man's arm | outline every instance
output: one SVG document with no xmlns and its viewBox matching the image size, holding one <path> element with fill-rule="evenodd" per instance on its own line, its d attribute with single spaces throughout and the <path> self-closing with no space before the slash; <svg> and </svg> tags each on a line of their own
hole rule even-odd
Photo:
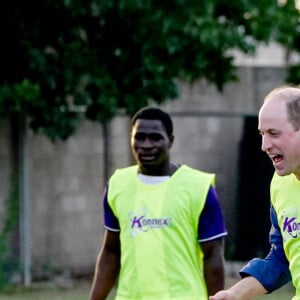
<svg viewBox="0 0 300 300">
<path fill-rule="evenodd" d="M 98 256 L 95 271 L 94 277 L 90 294 L 90 300 L 104 300 L 107 296 L 116 282 L 119 273 L 120 267 L 120 245 L 119 232 L 114 232 L 106 230 L 104 236 L 102 247 Z"/>
<path fill-rule="evenodd" d="M 264 259 L 256 258 L 252 259 L 248 264 L 244 266 L 240 272 L 240 275 L 244 278 L 228 289 L 217 293 L 208 299 L 211 300 L 239 300 L 250 299 L 274 291 L 291 280 L 291 276 L 289 270 L 289 263 L 285 256 L 282 243 L 282 238 L 276 214 L 274 209 L 271 205 L 271 220 L 272 226 L 270 232 L 270 238 L 271 248 L 269 254 Z"/>
<path fill-rule="evenodd" d="M 242 277 L 246 277 L 250 276 L 254 277 L 263 285 L 266 290 L 270 293 L 291 281 L 291 275 L 289 269 L 289 263 L 286 257 L 283 247 L 283 242 L 281 233 L 276 213 L 272 205 L 270 211 L 271 220 L 271 224 L 272 224 L 269 236 L 270 246 L 271 244 L 270 250 L 267 256 L 263 259 L 259 258 L 255 258 L 249 261 L 239 272 Z"/>
<path fill-rule="evenodd" d="M 212 295 L 218 291 L 225 288 L 224 287 L 225 276 L 224 267 L 223 244 L 223 238 L 214 240 L 201 243 L 201 245 L 204 255 L 204 276 L 208 292 L 208 295 Z"/>
<path fill-rule="evenodd" d="M 228 289 L 217 292 L 214 296 L 210 296 L 208 300 L 239 300 L 252 299 L 256 297 L 267 293 L 267 290 L 262 286 L 258 280 L 253 277 L 249 276 L 244 278 Z"/>
</svg>

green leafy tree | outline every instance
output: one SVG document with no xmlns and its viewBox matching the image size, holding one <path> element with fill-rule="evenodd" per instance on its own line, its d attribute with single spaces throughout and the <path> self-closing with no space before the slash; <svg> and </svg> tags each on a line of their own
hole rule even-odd
<svg viewBox="0 0 300 300">
<path fill-rule="evenodd" d="M 28 1 L 10 1 L 2 5 L 0 12 L 1 43 L 0 54 L 0 118 L 9 118 L 19 115 L 27 118 L 30 127 L 35 131 L 46 135 L 52 139 L 66 139 L 71 135 L 82 120 L 87 119 L 107 123 L 122 107 L 128 115 L 152 100 L 158 103 L 173 99 L 178 95 L 177 84 L 179 80 L 193 81 L 202 78 L 216 85 L 220 91 L 227 82 L 237 80 L 235 67 L 229 50 L 236 49 L 246 53 L 255 51 L 256 41 L 278 41 L 290 49 L 296 47 L 299 39 L 298 26 L 298 13 L 292 0 L 279 5 L 275 0 L 231 0 L 181 0 L 167 1 L 147 0 L 143 1 L 133 0 L 51 0 L 30 0 Z"/>
<path fill-rule="evenodd" d="M 19 185 L 20 179 L 18 158 L 22 143 L 18 131 L 26 122 L 33 131 L 45 135 L 53 140 L 66 139 L 73 134 L 80 122 L 86 119 L 103 123 L 104 138 L 108 131 L 107 125 L 121 108 L 128 116 L 152 100 L 159 104 L 178 97 L 177 82 L 182 81 L 192 81 L 204 79 L 213 84 L 221 91 L 225 84 L 238 79 L 230 50 L 239 50 L 245 53 L 254 53 L 258 42 L 277 41 L 289 50 L 300 51 L 299 13 L 293 0 L 280 1 L 268 0 L 176 0 L 168 1 L 146 0 L 15 0 L 2 2 L 0 12 L 0 118 L 10 119 L 12 139 L 18 146 L 14 149 L 13 177 L 11 191 L 7 204 L 7 217 L 0 236 L 0 285 L 4 278 L 1 273 L 6 266 L 7 239 L 11 231 L 18 228 Z M 290 69 L 290 81 L 297 81 L 300 77 L 300 68 L 293 65 Z M 103 161 L 108 161 L 106 152 Z"/>
</svg>

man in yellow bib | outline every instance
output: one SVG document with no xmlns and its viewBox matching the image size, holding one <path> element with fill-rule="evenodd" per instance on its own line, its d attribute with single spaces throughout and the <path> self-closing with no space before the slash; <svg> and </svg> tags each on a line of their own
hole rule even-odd
<svg viewBox="0 0 300 300">
<path fill-rule="evenodd" d="M 226 234 L 223 217 L 214 185 L 215 175 L 201 171 L 170 161 L 170 150 L 174 141 L 172 121 L 169 114 L 156 107 L 145 107 L 133 116 L 131 126 L 131 146 L 136 165 L 116 170 L 107 183 L 103 198 L 105 234 L 98 258 L 89 300 L 105 300 L 113 287 L 117 282 L 116 300 L 203 300 L 224 287 L 223 239 Z"/>
<path fill-rule="evenodd" d="M 271 219 L 272 227 L 270 233 L 271 250 L 265 259 L 254 258 L 239 272 L 243 279 L 227 290 L 218 292 L 215 296 L 209 297 L 210 300 L 237 300 L 252 299 L 260 295 L 271 292 L 279 288 L 286 283 L 292 280 L 296 293 L 292 300 L 300 300 L 300 90 L 298 87 L 282 86 L 270 92 L 265 99 L 259 113 L 259 130 L 262 136 L 262 150 L 265 151 L 272 161 L 275 171 L 270 187 L 271 203 Z"/>
</svg>

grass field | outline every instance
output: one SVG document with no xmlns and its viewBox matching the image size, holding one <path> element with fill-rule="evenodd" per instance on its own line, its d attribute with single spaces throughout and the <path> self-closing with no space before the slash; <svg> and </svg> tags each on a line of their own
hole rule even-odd
<svg viewBox="0 0 300 300">
<path fill-rule="evenodd" d="M 89 293 L 90 287 L 91 282 L 86 280 L 79 281 L 74 281 L 66 287 L 60 287 L 52 283 L 34 283 L 31 288 L 17 287 L 8 289 L 4 292 L 0 292 L 0 299 L 3 300 L 88 300 Z M 256 299 L 263 300 L 288 300 L 292 298 L 294 294 L 293 290 L 290 286 L 286 286 L 281 289 L 269 295 L 265 295 Z M 231 279 L 227 281 L 227 285 L 231 285 L 235 279 Z M 112 294 L 108 300 L 113 300 L 113 292 Z"/>
<path fill-rule="evenodd" d="M 90 286 L 90 282 L 82 280 L 84 281 L 74 281 L 66 287 L 62 287 L 52 283 L 33 283 L 31 287 L 27 288 L 21 287 L 8 288 L 2 292 L 0 292 L 0 299 L 3 300 L 87 300 L 88 298 Z"/>
</svg>

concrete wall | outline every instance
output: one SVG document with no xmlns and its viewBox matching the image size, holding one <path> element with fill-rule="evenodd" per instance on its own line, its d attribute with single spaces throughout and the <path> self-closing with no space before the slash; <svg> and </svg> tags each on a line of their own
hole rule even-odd
<svg viewBox="0 0 300 300">
<path fill-rule="evenodd" d="M 246 67 L 241 67 L 238 74 L 241 81 L 235 83 L 229 84 L 222 93 L 218 93 L 214 87 L 205 85 L 203 82 L 199 82 L 192 86 L 186 85 L 182 85 L 181 90 L 181 98 L 164 106 L 174 115 L 176 137 L 173 152 L 174 159 L 205 170 L 217 173 L 216 181 L 219 194 L 225 216 L 229 234 L 227 240 L 229 245 L 234 240 L 235 228 L 234 201 L 238 200 L 237 190 L 238 180 L 237 176 L 240 141 L 243 133 L 244 119 L 247 116 L 256 116 L 264 97 L 270 90 L 284 82 L 285 72 L 284 68 Z"/>
<path fill-rule="evenodd" d="M 29 172 L 31 215 L 31 243 L 33 270 L 37 270 L 46 265 L 60 269 L 78 273 L 87 273 L 92 272 L 103 234 L 101 196 L 105 181 L 103 158 L 103 135 L 101 125 L 85 121 L 75 134 L 65 142 L 50 142 L 47 138 L 29 133 L 28 137 L 29 147 Z M 161 106 L 170 112 L 174 120 L 175 140 L 172 152 L 172 159 L 180 163 L 184 163 L 196 168 L 217 173 L 217 186 L 227 225 L 230 234 L 228 238 L 229 244 L 234 232 L 234 201 L 236 197 L 237 167 L 239 144 L 243 129 L 244 116 L 249 115 L 256 115 L 263 98 L 268 91 L 284 82 L 285 72 L 283 68 L 242 67 L 238 70 L 241 81 L 227 85 L 223 93 L 219 93 L 214 87 L 201 81 L 192 85 L 180 84 L 180 98 Z M 128 118 L 122 115 L 114 119 L 110 127 L 111 139 L 110 143 L 111 151 L 109 159 L 109 175 L 115 168 L 126 166 L 132 162 L 128 141 Z M 8 191 L 9 173 L 9 126 L 4 122 L 0 122 L 0 177 L 1 181 L 0 198 L 0 221 L 3 216 L 3 203 Z"/>
</svg>

